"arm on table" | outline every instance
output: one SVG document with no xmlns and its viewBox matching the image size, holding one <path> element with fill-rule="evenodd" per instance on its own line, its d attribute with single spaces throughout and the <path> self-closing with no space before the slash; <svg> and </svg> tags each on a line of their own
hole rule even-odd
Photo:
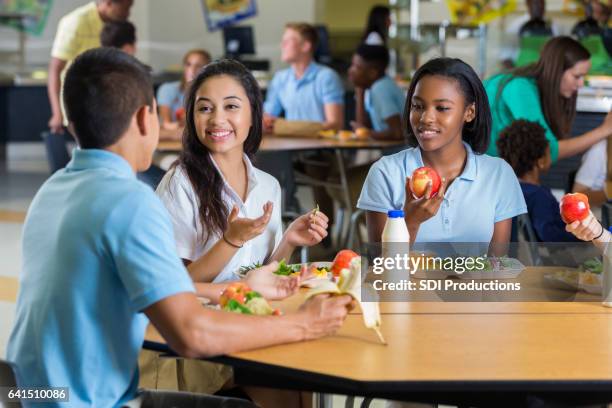
<svg viewBox="0 0 612 408">
<path fill-rule="evenodd" d="M 344 105 L 334 103 L 324 104 L 325 121 L 323 124 L 323 129 L 327 130 L 328 129 L 341 130 L 344 126 Z"/>
<path fill-rule="evenodd" d="M 347 296 L 331 297 L 326 295 L 318 296 L 310 300 L 296 313 L 279 316 L 257 316 L 217 311 L 202 307 L 195 296 L 190 293 L 179 293 L 161 300 L 146 308 L 144 312 L 172 349 L 182 356 L 193 358 L 231 353 L 278 344 L 314 339 L 331 334 L 340 328 L 351 304 L 351 298 Z"/>
<path fill-rule="evenodd" d="M 52 115 L 48 123 L 51 132 L 56 133 L 63 133 L 63 117 L 60 102 L 61 78 L 61 74 L 67 63 L 67 61 L 58 58 L 52 57 L 49 64 L 48 71 L 48 81 L 47 86 L 48 96 L 51 107 Z"/>
<path fill-rule="evenodd" d="M 589 202 L 591 206 L 600 206 L 606 202 L 607 202 L 607 196 L 603 190 L 593 190 L 589 188 L 589 187 L 577 182 L 575 182 L 571 190 L 576 193 L 582 193 L 588 196 Z"/>
</svg>

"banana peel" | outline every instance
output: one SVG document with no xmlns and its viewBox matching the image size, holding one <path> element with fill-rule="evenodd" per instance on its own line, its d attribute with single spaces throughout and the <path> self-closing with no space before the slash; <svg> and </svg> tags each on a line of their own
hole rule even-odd
<svg viewBox="0 0 612 408">
<path fill-rule="evenodd" d="M 306 295 L 306 300 L 317 295 L 326 293 L 334 295 L 349 295 L 358 302 L 361 308 L 364 324 L 367 328 L 374 330 L 382 344 L 387 344 L 380 330 L 381 324 L 381 316 L 378 302 L 365 302 L 361 300 L 362 289 L 360 277 L 361 261 L 361 257 L 354 257 L 349 264 L 350 268 L 346 268 L 341 271 L 339 279 L 337 283 L 330 281 L 324 281 L 309 290 Z M 364 285 L 363 290 L 371 291 L 372 297 L 376 296 L 372 288 Z"/>
</svg>

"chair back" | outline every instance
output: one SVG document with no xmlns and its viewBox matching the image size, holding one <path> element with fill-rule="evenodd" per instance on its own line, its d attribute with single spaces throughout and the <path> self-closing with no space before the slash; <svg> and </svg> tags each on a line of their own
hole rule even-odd
<svg viewBox="0 0 612 408">
<path fill-rule="evenodd" d="M 16 376 L 16 370 L 15 366 L 11 363 L 0 359 L 0 388 L 7 387 L 17 387 Z M 18 402 L 6 402 L 2 399 L 6 396 L 2 394 L 2 398 L 0 398 L 0 408 L 20 408 L 21 404 Z"/>
</svg>

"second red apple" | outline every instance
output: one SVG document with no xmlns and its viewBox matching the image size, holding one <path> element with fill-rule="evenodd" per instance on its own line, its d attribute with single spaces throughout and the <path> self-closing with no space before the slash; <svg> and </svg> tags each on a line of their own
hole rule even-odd
<svg viewBox="0 0 612 408">
<path fill-rule="evenodd" d="M 577 221 L 581 221 L 587 218 L 590 212 L 590 208 L 587 195 L 580 193 L 570 193 L 563 196 L 560 205 L 561 216 L 564 222 L 568 224 Z"/>
<path fill-rule="evenodd" d="M 419 198 L 423 197 L 427 188 L 427 184 L 431 181 L 432 185 L 431 195 L 429 198 L 435 197 L 439 190 L 441 185 L 441 179 L 438 173 L 433 169 L 429 167 L 424 166 L 416 169 L 413 173 L 410 180 L 410 187 L 414 197 Z"/>
</svg>

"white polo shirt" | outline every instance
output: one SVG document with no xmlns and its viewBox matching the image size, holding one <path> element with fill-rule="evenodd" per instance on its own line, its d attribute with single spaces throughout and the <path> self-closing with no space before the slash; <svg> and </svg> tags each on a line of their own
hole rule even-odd
<svg viewBox="0 0 612 408">
<path fill-rule="evenodd" d="M 246 218 L 257 218 L 263 214 L 263 205 L 270 200 L 274 204 L 272 216 L 264 232 L 255 238 L 247 242 L 237 252 L 213 282 L 221 282 L 238 279 L 236 274 L 241 266 L 250 265 L 255 262 L 265 263 L 280 242 L 283 235 L 281 215 L 281 189 L 278 181 L 272 176 L 254 167 L 245 154 L 244 159 L 247 168 L 248 184 L 246 201 L 242 202 L 240 197 L 223 178 L 224 186 L 222 197 L 229 213 L 234 204 L 239 208 L 239 217 Z M 181 258 L 194 261 L 206 253 L 221 238 L 221 234 L 214 233 L 205 245 L 204 238 L 208 232 L 206 225 L 202 225 L 199 214 L 199 201 L 185 170 L 182 166 L 177 166 L 168 172 L 161 181 L 156 192 L 168 210 L 173 224 L 177 251 Z"/>
<path fill-rule="evenodd" d="M 599 191 L 603 191 L 607 173 L 607 139 L 604 139 L 592 146 L 582 157 L 582 163 L 575 177 L 575 182 L 576 182 L 585 186 L 592 190 Z"/>
</svg>

